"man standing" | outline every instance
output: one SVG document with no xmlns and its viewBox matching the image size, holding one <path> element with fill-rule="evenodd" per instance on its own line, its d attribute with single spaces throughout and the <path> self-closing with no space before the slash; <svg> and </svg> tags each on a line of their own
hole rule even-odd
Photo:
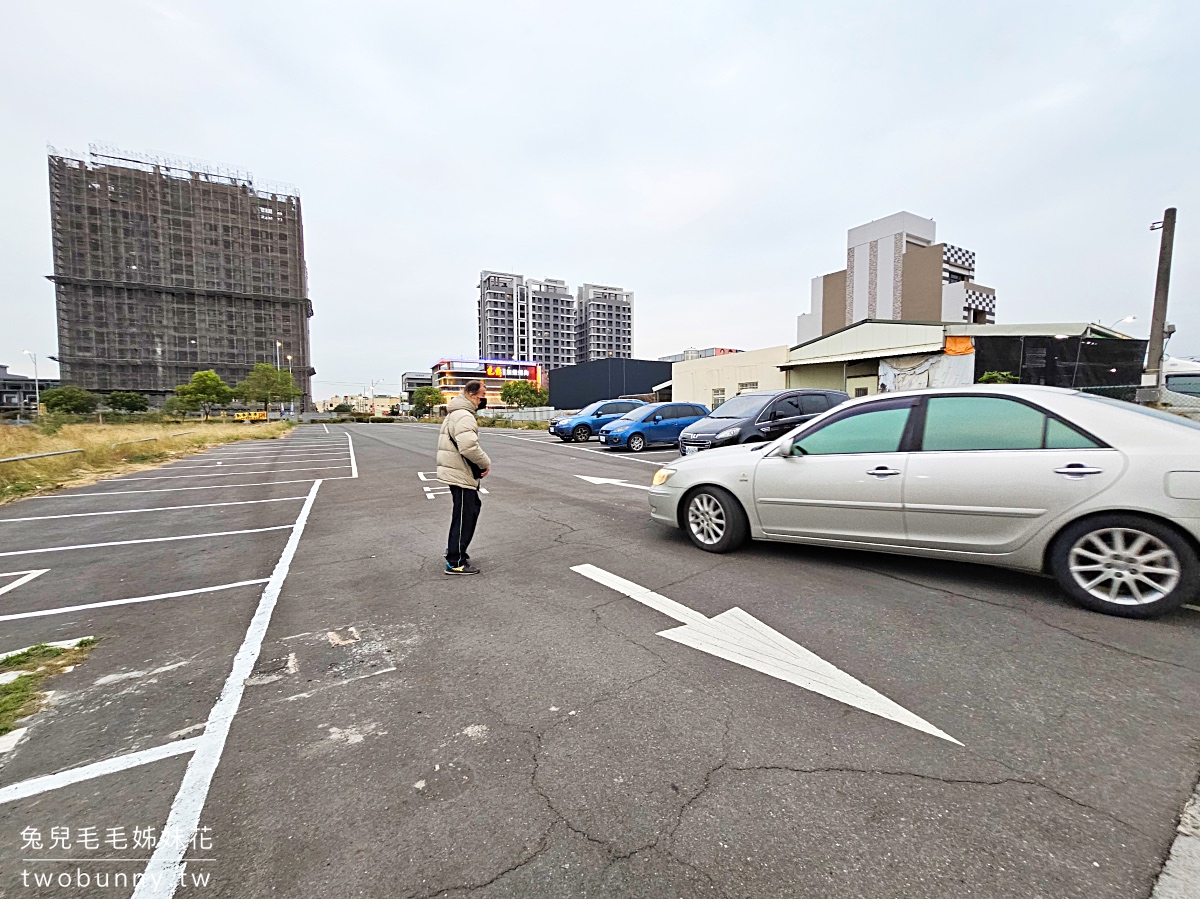
<svg viewBox="0 0 1200 899">
<path fill-rule="evenodd" d="M 480 573 L 479 569 L 470 564 L 468 548 L 474 533 L 481 506 L 479 494 L 480 480 L 489 473 L 491 461 L 479 444 L 476 411 L 486 407 L 485 386 L 479 380 L 470 380 L 462 387 L 461 394 L 450 401 L 439 435 L 437 454 L 437 478 L 450 486 L 453 508 L 446 557 L 445 575 L 474 575 Z"/>
</svg>

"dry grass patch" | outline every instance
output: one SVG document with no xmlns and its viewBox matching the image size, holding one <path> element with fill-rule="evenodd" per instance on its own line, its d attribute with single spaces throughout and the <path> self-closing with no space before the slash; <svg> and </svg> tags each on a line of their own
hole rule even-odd
<svg viewBox="0 0 1200 899">
<path fill-rule="evenodd" d="M 248 439 L 271 439 L 283 436 L 293 425 L 289 422 L 268 422 L 241 424 L 190 422 L 169 424 L 149 423 L 102 425 L 89 423 L 64 425 L 50 435 L 34 426 L 0 426 L 0 458 L 76 449 L 84 452 L 0 464 L 0 504 L 25 496 L 61 487 L 78 486 L 141 468 L 145 468 L 217 445 Z"/>
</svg>

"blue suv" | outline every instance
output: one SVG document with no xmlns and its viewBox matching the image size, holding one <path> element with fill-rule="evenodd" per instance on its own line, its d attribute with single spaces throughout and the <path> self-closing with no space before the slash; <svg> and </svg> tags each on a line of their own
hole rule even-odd
<svg viewBox="0 0 1200 899">
<path fill-rule="evenodd" d="M 627 413 L 646 405 L 645 401 L 633 399 L 598 401 L 571 415 L 555 418 L 550 421 L 549 430 L 565 442 L 586 442 L 606 425 Z"/>
<path fill-rule="evenodd" d="M 614 448 L 624 447 L 635 453 L 654 443 L 676 444 L 684 428 L 708 415 L 708 408 L 700 404 L 667 402 L 647 404 L 628 413 L 600 430 L 600 444 Z"/>
</svg>

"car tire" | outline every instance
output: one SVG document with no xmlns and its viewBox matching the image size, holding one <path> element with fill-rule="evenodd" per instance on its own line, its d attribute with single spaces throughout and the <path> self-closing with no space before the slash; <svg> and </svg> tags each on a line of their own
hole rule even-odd
<svg viewBox="0 0 1200 899">
<path fill-rule="evenodd" d="M 630 452 L 640 452 L 644 450 L 647 444 L 643 435 L 635 433 L 628 438 L 627 445 Z"/>
<path fill-rule="evenodd" d="M 579 425 L 573 429 L 571 437 L 574 442 L 588 442 L 592 436 L 590 429 L 587 425 Z"/>
<path fill-rule="evenodd" d="M 715 553 L 728 553 L 740 547 L 748 538 L 749 526 L 745 512 L 740 503 L 728 490 L 714 486 L 705 486 L 694 489 L 684 497 L 680 519 L 681 528 L 695 546 L 705 551 Z"/>
<path fill-rule="evenodd" d="M 1097 612 L 1129 618 L 1145 619 L 1160 616 L 1178 608 L 1200 592 L 1200 560 L 1193 545 L 1172 527 L 1153 519 L 1132 514 L 1106 514 L 1083 519 L 1068 526 L 1055 538 L 1048 555 L 1048 568 L 1064 591 L 1082 606 Z"/>
</svg>

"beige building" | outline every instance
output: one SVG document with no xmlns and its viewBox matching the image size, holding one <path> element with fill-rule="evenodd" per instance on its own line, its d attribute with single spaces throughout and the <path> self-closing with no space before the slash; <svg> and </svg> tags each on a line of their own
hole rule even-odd
<svg viewBox="0 0 1200 899">
<path fill-rule="evenodd" d="M 813 279 L 809 312 L 797 318 L 797 342 L 802 343 L 862 321 L 959 322 L 985 324 L 995 323 L 996 297 L 994 289 L 975 283 L 975 252 L 936 240 L 936 223 L 906 211 L 848 230 L 846 268 Z"/>
<path fill-rule="evenodd" d="M 785 372 L 781 367 L 788 363 L 789 346 L 784 345 L 745 352 L 730 353 L 677 362 L 672 364 L 672 400 L 679 402 L 697 402 L 714 408 L 739 393 L 754 390 L 783 389 L 787 386 Z"/>
</svg>

